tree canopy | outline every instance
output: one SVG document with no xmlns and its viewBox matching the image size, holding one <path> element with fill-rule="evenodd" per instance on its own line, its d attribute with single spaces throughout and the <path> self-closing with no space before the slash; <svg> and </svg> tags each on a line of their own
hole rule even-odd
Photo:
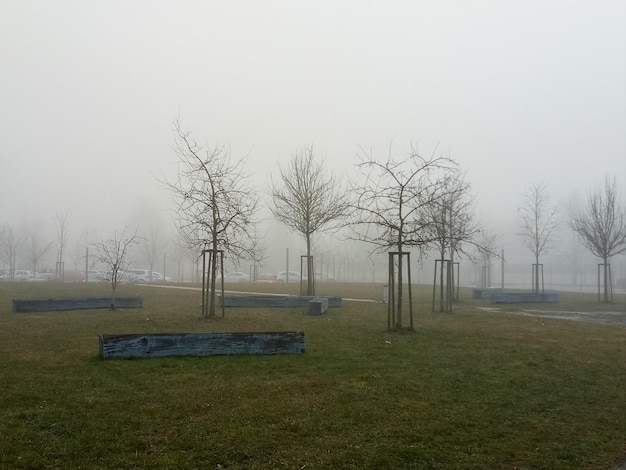
<svg viewBox="0 0 626 470">
<path fill-rule="evenodd" d="M 626 252 L 626 209 L 619 204 L 618 190 L 615 179 L 611 180 L 606 176 L 604 187 L 590 193 L 586 207 L 574 213 L 570 223 L 571 227 L 580 237 L 583 244 L 595 256 L 603 260 L 604 266 L 604 300 L 608 302 L 610 291 L 609 287 L 610 279 L 609 262 L 612 257 Z"/>
<path fill-rule="evenodd" d="M 312 236 L 316 233 L 335 228 L 348 213 L 349 199 L 340 182 L 333 174 L 326 171 L 323 162 L 315 160 L 312 146 L 307 146 L 293 154 L 287 166 L 279 166 L 279 177 L 278 181 L 271 180 L 269 191 L 272 203 L 270 209 L 277 220 L 303 236 L 306 242 L 307 254 L 307 295 L 313 295 L 315 274 L 311 257 L 312 249 Z"/>
<path fill-rule="evenodd" d="M 209 250 L 215 254 L 220 250 L 230 259 L 237 261 L 251 254 L 256 211 L 258 206 L 258 196 L 248 183 L 248 178 L 244 171 L 244 159 L 232 160 L 228 145 L 218 144 L 212 147 L 198 144 L 189 133 L 182 130 L 177 120 L 174 127 L 175 150 L 179 160 L 179 169 L 177 178 L 173 181 L 163 180 L 164 184 L 171 192 L 177 207 L 176 212 L 179 234 L 186 244 L 200 256 L 203 251 Z M 220 256 L 211 256 L 208 271 L 210 283 L 209 315 L 215 315 L 215 282 L 218 271 Z"/>
</svg>

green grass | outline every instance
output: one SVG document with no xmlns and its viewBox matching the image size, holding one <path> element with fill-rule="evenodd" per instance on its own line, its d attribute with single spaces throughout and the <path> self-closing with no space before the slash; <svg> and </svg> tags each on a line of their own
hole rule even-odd
<svg viewBox="0 0 626 470">
<path fill-rule="evenodd" d="M 385 304 L 348 301 L 320 316 L 310 316 L 302 309 L 226 309 L 226 317 L 209 320 L 200 317 L 200 294 L 196 291 L 122 285 L 118 295 L 141 294 L 144 298 L 143 309 L 128 309 L 12 314 L 10 298 L 107 295 L 107 286 L 3 283 L 0 288 L 0 468 L 142 468 L 315 469 L 319 468 L 480 469 L 611 469 L 626 456 L 626 327 L 522 316 L 507 313 L 523 306 L 491 312 L 476 309 L 490 302 L 472 299 L 469 291 L 452 314 L 431 313 L 430 288 L 419 288 L 415 293 L 415 331 L 387 332 Z M 98 356 L 98 334 L 123 333 L 300 330 L 305 332 L 306 352 L 301 355 L 184 357 L 105 361 Z M 346 297 L 381 299 L 381 285 L 319 284 L 317 293 Z M 593 294 L 561 294 L 561 303 L 539 307 L 557 310 L 608 310 Z M 231 288 L 297 293 L 297 285 L 244 285 Z M 623 297 L 608 309 L 626 312 Z"/>
</svg>

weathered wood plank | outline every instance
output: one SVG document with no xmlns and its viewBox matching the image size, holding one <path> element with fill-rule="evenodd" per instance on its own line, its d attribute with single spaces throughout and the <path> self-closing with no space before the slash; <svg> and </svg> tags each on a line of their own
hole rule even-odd
<svg viewBox="0 0 626 470">
<path fill-rule="evenodd" d="M 309 309 L 308 311 L 309 315 L 317 315 L 322 314 L 326 312 L 328 308 L 328 298 L 324 297 L 318 297 L 309 301 Z"/>
<path fill-rule="evenodd" d="M 12 299 L 12 308 L 13 312 L 33 312 L 56 311 L 86 309 L 96 309 L 111 308 L 112 301 L 112 297 L 93 297 L 71 298 L 22 299 Z M 139 308 L 143 307 L 143 298 L 140 296 L 115 297 L 115 304 L 116 308 Z"/>
<path fill-rule="evenodd" d="M 527 293 L 522 292 L 520 293 L 497 293 L 492 295 L 492 304 L 507 303 L 505 304 L 514 303 L 558 303 L 558 293 L 554 292 L 548 293 Z"/>
<path fill-rule="evenodd" d="M 492 295 L 502 293 L 502 289 L 501 288 L 497 288 L 491 287 L 493 288 L 477 288 L 473 289 L 473 298 L 476 299 L 488 299 L 492 297 Z"/>
<path fill-rule="evenodd" d="M 204 333 L 174 333 L 152 334 L 101 334 L 99 338 L 100 352 L 103 358 L 137 358 L 179 356 L 194 356 L 248 354 L 263 354 L 267 355 L 304 353 L 305 349 L 304 332 L 206 332 Z"/>
<path fill-rule="evenodd" d="M 223 301 L 225 307 L 303 307 L 308 308 L 310 301 L 317 298 L 316 296 L 302 296 L 280 295 L 225 295 Z M 341 307 L 342 299 L 339 297 L 330 296 L 332 297 L 325 297 L 328 301 L 328 307 Z M 219 296 L 218 302 L 221 306 L 222 301 L 221 296 Z"/>
</svg>

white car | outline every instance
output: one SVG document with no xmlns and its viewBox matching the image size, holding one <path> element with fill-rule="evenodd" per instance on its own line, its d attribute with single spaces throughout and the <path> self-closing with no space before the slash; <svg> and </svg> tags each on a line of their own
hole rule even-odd
<svg viewBox="0 0 626 470">
<path fill-rule="evenodd" d="M 151 271 L 148 269 L 127 269 L 124 274 L 129 277 L 129 282 L 143 282 L 141 283 L 149 282 L 155 278 L 151 275 Z"/>
<path fill-rule="evenodd" d="M 250 275 L 243 272 L 232 272 L 224 275 L 224 282 L 251 282 L 251 280 Z M 222 278 L 218 277 L 218 280 Z"/>
<path fill-rule="evenodd" d="M 294 282 L 307 281 L 308 279 L 306 275 L 302 275 L 301 278 L 301 273 L 293 271 L 283 271 L 278 274 L 277 278 L 278 282 Z"/>
<path fill-rule="evenodd" d="M 15 270 L 12 276 L 10 272 L 7 272 L 2 276 L 2 280 L 23 281 L 31 281 L 35 279 L 31 271 L 23 270 Z"/>
<path fill-rule="evenodd" d="M 126 271 L 119 270 L 117 274 L 117 282 L 120 283 L 128 283 L 137 282 L 135 277 Z M 112 272 L 107 270 L 106 277 L 107 282 L 111 282 L 112 278 Z"/>
<path fill-rule="evenodd" d="M 168 276 L 165 276 L 159 272 L 153 271 L 152 274 L 154 283 L 155 282 L 172 282 L 172 278 Z"/>
<path fill-rule="evenodd" d="M 110 280 L 110 278 L 107 274 L 106 272 L 102 271 L 93 270 L 89 270 L 88 273 L 88 277 L 87 281 L 90 282 L 106 282 Z"/>
<path fill-rule="evenodd" d="M 277 282 L 277 278 L 276 274 L 270 273 L 262 273 L 258 275 L 256 279 L 256 283 L 273 283 Z"/>
</svg>

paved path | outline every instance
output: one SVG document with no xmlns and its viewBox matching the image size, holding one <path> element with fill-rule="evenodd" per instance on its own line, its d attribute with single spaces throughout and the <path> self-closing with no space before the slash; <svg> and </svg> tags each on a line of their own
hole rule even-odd
<svg viewBox="0 0 626 470">
<path fill-rule="evenodd" d="M 275 296 L 279 296 L 283 297 L 288 296 L 295 296 L 296 294 L 269 293 L 255 292 L 237 291 L 225 290 L 224 293 L 236 294 L 251 295 Z M 183 286 L 169 286 L 165 285 L 145 284 L 136 284 L 138 285 L 150 287 L 158 287 L 162 288 L 179 289 L 194 290 L 199 291 L 202 289 L 199 287 Z M 368 302 L 369 303 L 381 303 L 381 300 L 362 299 L 352 298 L 342 298 L 343 301 Z M 222 293 L 219 290 L 218 293 Z"/>
<path fill-rule="evenodd" d="M 516 314 L 548 318 L 562 319 L 595 323 L 612 324 L 610 325 L 626 326 L 626 312 L 613 312 L 609 311 L 601 312 L 583 312 L 561 311 L 546 311 L 526 309 L 520 310 L 509 310 L 505 308 L 489 307 L 479 307 L 479 309 L 489 311 L 500 311 L 506 313 Z"/>
<path fill-rule="evenodd" d="M 486 311 L 502 312 L 547 318 L 564 319 L 568 320 L 617 325 L 620 326 L 626 326 L 626 312 L 613 312 L 609 311 L 603 312 L 583 312 L 561 311 L 545 311 L 528 309 L 520 310 L 516 309 L 512 310 L 502 307 L 478 307 L 478 309 Z M 145 284 L 146 286 L 179 289 L 202 290 L 198 287 L 174 286 Z M 342 298 L 342 300 L 347 301 L 381 303 L 377 300 L 349 298 Z M 225 293 L 250 294 L 261 294 L 258 292 L 225 291 Z M 266 293 L 262 295 L 269 295 L 284 296 L 290 294 L 268 294 Z M 626 470 L 626 466 L 624 468 L 618 470 Z"/>
</svg>

